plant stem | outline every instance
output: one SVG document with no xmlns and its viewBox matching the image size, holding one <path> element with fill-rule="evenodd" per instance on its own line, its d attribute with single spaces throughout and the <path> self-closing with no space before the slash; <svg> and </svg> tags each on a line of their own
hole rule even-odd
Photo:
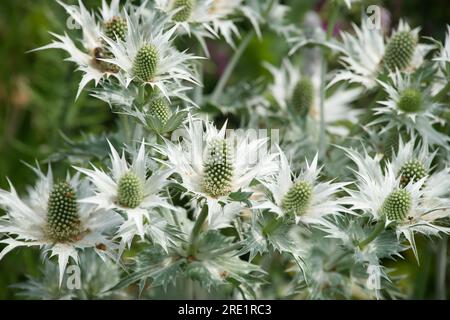
<svg viewBox="0 0 450 320">
<path fill-rule="evenodd" d="M 267 236 L 268 235 L 272 232 L 281 224 L 282 220 L 281 218 L 277 219 L 278 218 L 274 218 L 263 228 L 262 233 Z"/>
<path fill-rule="evenodd" d="M 239 46 L 235 52 L 232 58 L 226 67 L 226 68 L 215 88 L 211 96 L 211 102 L 216 103 L 222 94 L 225 87 L 230 77 L 243 53 L 252 39 L 255 35 L 255 30 L 251 30 L 241 42 Z"/>
<path fill-rule="evenodd" d="M 190 238 L 190 246 L 188 250 L 188 255 L 193 256 L 195 256 L 197 252 L 197 244 L 201 229 L 208 215 L 208 208 L 207 204 L 204 204 L 202 209 L 200 213 L 195 222 Z"/>
<path fill-rule="evenodd" d="M 245 38 L 241 42 L 239 46 L 235 52 L 231 60 L 228 64 L 224 72 L 218 82 L 212 94 L 210 99 L 212 103 L 217 103 L 217 102 L 222 94 L 225 87 L 227 83 L 239 60 L 252 39 L 256 33 L 254 29 L 248 33 Z M 272 0 L 266 9 L 263 14 L 263 18 L 266 18 L 270 11 L 275 1 Z"/>
<path fill-rule="evenodd" d="M 379 234 L 383 231 L 385 226 L 385 222 L 384 219 L 382 219 L 377 222 L 377 223 L 371 234 L 369 234 L 369 236 L 360 242 L 359 243 L 358 245 L 361 250 L 366 246 L 376 239 Z"/>
<path fill-rule="evenodd" d="M 327 62 L 325 57 L 324 56 L 322 57 L 321 74 L 320 99 L 320 122 L 319 143 L 319 154 L 321 158 L 324 155 L 325 151 L 325 117 L 324 113 L 325 113 L 324 107 L 325 101 L 325 78 L 327 67 Z"/>
<path fill-rule="evenodd" d="M 319 145 L 319 153 L 322 157 L 325 152 L 325 112 L 324 108 L 325 100 L 325 83 L 326 81 L 325 77 L 327 72 L 328 67 L 327 62 L 327 58 L 324 51 L 322 57 L 321 73 L 320 100 L 320 122 Z M 334 5 L 332 11 L 331 15 L 329 18 L 326 37 L 328 41 L 333 35 L 334 27 L 339 13 L 338 6 Z"/>
<path fill-rule="evenodd" d="M 447 249 L 448 237 L 444 235 L 443 239 L 440 240 L 438 248 L 437 262 L 436 264 L 437 268 L 436 273 L 437 273 L 436 280 L 436 299 L 442 300 L 446 300 L 446 282 L 447 260 Z"/>
</svg>

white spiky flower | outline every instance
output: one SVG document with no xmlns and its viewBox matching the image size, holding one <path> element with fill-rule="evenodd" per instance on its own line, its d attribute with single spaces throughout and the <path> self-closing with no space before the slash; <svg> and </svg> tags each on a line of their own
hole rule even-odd
<svg viewBox="0 0 450 320">
<path fill-rule="evenodd" d="M 318 167 L 318 156 L 317 153 L 310 165 L 306 159 L 306 168 L 298 175 L 294 174 L 285 154 L 280 150 L 279 166 L 278 171 L 275 175 L 262 180 L 263 185 L 269 190 L 272 196 L 272 200 L 264 200 L 253 208 L 258 209 L 268 209 L 280 216 L 290 215 L 295 217 L 296 222 L 320 224 L 323 218 L 328 215 L 335 215 L 340 213 L 349 211 L 340 205 L 337 194 L 347 183 L 320 182 L 319 179 L 321 168 Z"/>
<path fill-rule="evenodd" d="M 284 59 L 280 68 L 266 63 L 265 66 L 272 75 L 274 80 L 268 87 L 269 93 L 274 99 L 276 103 L 286 115 L 290 112 L 302 116 L 307 114 L 313 120 L 319 121 L 320 117 L 321 82 L 320 75 L 320 68 L 314 68 L 311 76 L 302 75 L 299 67 L 293 65 L 289 59 Z M 327 129 L 334 133 L 346 134 L 343 129 L 336 126 L 337 122 L 344 120 L 346 121 L 357 122 L 359 111 L 351 108 L 351 103 L 357 99 L 362 92 L 361 88 L 346 89 L 342 85 L 325 98 L 324 105 L 325 112 L 324 117 L 327 124 Z"/>
<path fill-rule="evenodd" d="M 342 202 L 351 205 L 350 209 L 360 211 L 376 220 L 384 220 L 386 226 L 393 225 L 398 236 L 403 235 L 413 248 L 414 253 L 417 258 L 417 251 L 414 240 L 414 233 L 421 233 L 427 235 L 437 235 L 442 232 L 449 233 L 450 228 L 439 225 L 437 220 L 448 217 L 450 213 L 448 196 L 450 184 L 448 179 L 449 167 L 433 175 L 425 175 L 420 180 L 412 179 L 406 184 L 401 169 L 396 173 L 395 167 L 388 161 L 383 167 L 380 162 L 382 156 L 378 155 L 373 158 L 366 153 L 362 155 L 353 150 L 347 149 L 347 154 L 357 166 L 355 173 L 357 177 L 356 190 L 350 188 L 346 189 L 350 196 L 342 199 Z M 397 157 L 398 164 L 403 154 Z"/>
<path fill-rule="evenodd" d="M 110 155 L 111 165 L 110 172 L 106 173 L 92 165 L 93 169 L 89 169 L 74 167 L 79 171 L 86 175 L 91 181 L 95 187 L 95 195 L 79 200 L 85 203 L 96 205 L 99 209 L 112 210 L 126 214 L 126 219 L 117 232 L 116 237 L 121 239 L 121 245 L 120 250 L 122 251 L 126 245 L 130 246 L 135 234 L 144 238 L 148 224 L 151 224 L 153 220 L 152 210 L 159 207 L 170 209 L 174 209 L 160 193 L 162 189 L 168 183 L 167 179 L 171 172 L 170 170 L 161 170 L 147 177 L 147 159 L 145 149 L 145 142 L 143 141 L 131 164 L 127 162 L 124 151 L 121 157 L 109 141 L 108 141 L 111 151 Z"/>
<path fill-rule="evenodd" d="M 241 14 L 249 19 L 258 34 L 260 34 L 259 24 L 260 18 L 258 14 L 250 7 L 245 5 L 243 0 L 156 0 L 156 8 L 168 14 L 172 22 L 176 24 L 182 31 L 188 34 L 193 34 L 199 41 L 206 53 L 208 52 L 204 38 L 218 37 L 223 36 L 227 43 L 234 47 L 234 37 L 240 37 L 238 29 L 231 17 L 232 15 Z"/>
<path fill-rule="evenodd" d="M 434 61 L 438 61 L 446 63 L 449 63 L 450 61 L 450 25 L 447 25 L 447 31 L 444 44 L 442 45 L 441 43 L 439 46 L 439 53 L 433 59 Z"/>
<path fill-rule="evenodd" d="M 409 74 L 403 74 L 398 71 L 389 75 L 389 82 L 378 81 L 388 95 L 388 100 L 377 102 L 382 106 L 374 108 L 375 114 L 380 116 L 369 125 L 381 124 L 385 124 L 382 133 L 392 128 L 405 129 L 412 135 L 416 132 L 430 143 L 440 145 L 448 148 L 447 143 L 450 139 L 449 137 L 439 132 L 433 128 L 433 124 L 442 124 L 443 120 L 436 115 L 440 111 L 441 106 L 433 101 L 430 88 L 422 86 L 420 77 L 414 77 Z"/>
<path fill-rule="evenodd" d="M 118 68 L 115 66 L 104 61 L 103 58 L 107 58 L 111 55 L 102 37 L 109 36 L 114 40 L 118 38 L 123 38 L 128 28 L 124 16 L 119 7 L 119 0 L 112 0 L 109 6 L 105 0 L 102 1 L 102 5 L 97 19 L 95 13 L 88 11 L 81 0 L 79 0 L 78 5 L 70 5 L 57 1 L 66 10 L 73 22 L 74 28 L 80 28 L 82 32 L 81 48 L 76 45 L 74 41 L 67 34 L 61 35 L 51 33 L 55 39 L 51 44 L 38 48 L 32 51 L 50 49 L 61 49 L 67 52 L 70 56 L 65 60 L 73 62 L 79 67 L 76 69 L 84 73 L 79 85 L 77 96 L 78 97 L 87 84 L 93 80 L 96 86 L 103 79 L 112 76 L 117 76 Z M 139 7 L 132 6 L 127 3 L 125 6 L 137 20 L 142 15 L 145 9 L 143 5 Z"/>
<path fill-rule="evenodd" d="M 177 50 L 172 43 L 174 39 L 175 26 L 168 30 L 164 29 L 164 24 L 160 24 L 155 26 L 145 24 L 141 25 L 125 13 L 126 20 L 128 26 L 124 41 L 118 39 L 115 41 L 107 37 L 103 37 L 104 41 L 108 44 L 112 57 L 103 61 L 116 65 L 123 72 L 127 87 L 134 80 L 137 84 L 149 85 L 153 88 L 157 87 L 165 97 L 169 100 L 168 87 L 168 83 L 188 81 L 194 84 L 199 85 L 193 71 L 192 60 L 200 58 Z"/>
<path fill-rule="evenodd" d="M 398 27 L 386 41 L 385 40 L 381 28 L 376 28 L 369 24 L 369 19 L 363 19 L 361 28 L 353 24 L 354 35 L 347 32 L 341 32 L 342 41 L 339 44 L 331 46 L 342 53 L 341 61 L 345 69 L 337 72 L 330 85 L 340 81 L 346 81 L 358 83 L 369 89 L 375 87 L 377 83 L 376 80 L 379 74 L 385 70 L 392 72 L 398 69 L 402 71 L 410 73 L 420 67 L 424 60 L 424 57 L 432 46 L 418 43 L 419 39 L 419 28 L 411 29 L 407 23 L 401 20 Z"/>
<path fill-rule="evenodd" d="M 78 251 L 88 248 L 92 248 L 103 258 L 109 257 L 113 258 L 112 250 L 117 246 L 106 235 L 121 224 L 122 218 L 113 211 L 98 209 L 92 205 L 80 202 L 79 199 L 90 194 L 90 187 L 88 183 L 79 181 L 79 174 L 72 177 L 67 175 L 66 179 L 59 182 L 54 182 L 52 171 L 50 166 L 46 175 L 37 167 L 32 169 L 39 178 L 34 188 L 29 188 L 27 197 L 20 198 L 10 181 L 10 191 L 0 190 L 0 206 L 6 211 L 6 215 L 0 218 L 0 233 L 8 237 L 0 241 L 7 246 L 0 253 L 0 259 L 16 247 L 25 247 L 38 246 L 44 249 L 44 253 L 49 253 L 50 257 L 57 256 L 59 268 L 60 286 L 69 259 L 78 264 Z"/>
<path fill-rule="evenodd" d="M 226 136 L 226 124 L 219 130 L 210 122 L 189 117 L 187 125 L 182 135 L 183 141 L 176 144 L 167 140 L 165 146 L 158 148 L 167 158 L 166 164 L 180 175 L 183 187 L 197 199 L 206 199 L 210 211 L 209 218 L 210 228 L 216 227 L 218 220 L 224 221 L 238 213 L 241 207 L 229 201 L 229 195 L 234 192 L 250 190 L 250 183 L 255 179 L 261 178 L 276 171 L 276 165 L 274 161 L 276 154 L 268 152 L 267 138 L 259 139 L 252 137 L 251 133 Z M 225 222 L 219 226 L 225 226 Z"/>
</svg>

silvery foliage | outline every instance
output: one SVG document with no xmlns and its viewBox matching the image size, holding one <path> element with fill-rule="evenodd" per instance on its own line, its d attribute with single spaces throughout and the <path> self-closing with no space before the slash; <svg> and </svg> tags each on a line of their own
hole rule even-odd
<svg viewBox="0 0 450 320">
<path fill-rule="evenodd" d="M 71 252 L 59 265 L 47 253 L 49 240 L 44 221 L 38 237 L 29 221 L 19 221 L 34 214 L 31 204 L 42 195 L 42 184 L 30 189 L 29 199 L 12 191 L 0 190 L 0 204 L 8 213 L 0 219 L 0 233 L 8 249 L 0 252 L 1 257 L 18 245 L 42 247 L 42 273 L 14 286 L 21 297 L 51 299 L 155 298 L 208 298 L 373 299 L 406 297 L 411 288 L 401 287 L 398 282 L 409 276 L 398 271 L 395 262 L 412 255 L 419 261 L 424 237 L 445 237 L 450 231 L 450 169 L 448 113 L 450 26 L 444 43 L 420 36 L 420 28 L 412 29 L 403 19 L 392 33 L 370 28 L 366 16 L 335 38 L 321 28 L 321 20 L 313 11 L 306 15 L 303 24 L 289 22 L 290 7 L 273 0 L 193 1 L 103 1 L 100 8 L 87 9 L 80 0 L 78 5 L 60 4 L 80 26 L 79 33 L 54 34 L 55 41 L 39 49 L 64 49 L 82 74 L 79 91 L 106 102 L 118 119 L 116 131 L 97 135 L 87 134 L 80 141 L 64 136 L 64 147 L 48 160 L 68 163 L 79 173 L 86 197 L 78 196 L 79 204 L 97 205 L 96 209 L 115 217 L 115 224 L 98 230 L 106 240 L 79 250 L 70 238 L 60 245 Z M 258 77 L 229 80 L 235 65 L 252 38 L 264 41 L 266 35 L 276 35 L 283 45 L 276 62 L 265 62 L 256 67 L 266 71 Z M 223 40 L 234 54 L 212 94 L 204 92 L 202 81 L 205 66 L 214 54 L 214 43 Z M 263 129 L 277 129 L 277 136 L 255 137 L 246 132 L 229 137 L 225 129 Z M 356 5 L 359 1 L 333 1 L 331 8 L 336 13 Z M 54 178 L 47 177 L 46 198 L 40 201 L 45 208 Z M 248 164 L 247 157 L 267 148 L 267 154 Z M 395 48 L 395 36 L 412 41 L 405 47 Z M 68 285 L 79 272 L 79 288 Z M 341 63 L 333 70 L 330 60 Z M 400 60 L 397 70 L 391 69 Z"/>
</svg>

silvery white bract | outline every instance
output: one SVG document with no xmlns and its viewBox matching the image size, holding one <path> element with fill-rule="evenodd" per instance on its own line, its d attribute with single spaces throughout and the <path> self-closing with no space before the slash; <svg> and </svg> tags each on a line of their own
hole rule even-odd
<svg viewBox="0 0 450 320">
<path fill-rule="evenodd" d="M 128 164 L 123 152 L 121 157 L 110 143 L 109 144 L 111 151 L 111 166 L 109 174 L 93 166 L 93 170 L 76 167 L 76 169 L 87 176 L 95 187 L 96 195 L 82 199 L 81 202 L 88 203 L 96 206 L 100 209 L 109 210 L 114 210 L 125 214 L 126 219 L 117 232 L 116 237 L 121 239 L 121 252 L 127 244 L 128 248 L 135 235 L 139 235 L 143 239 L 149 224 L 153 224 L 154 220 L 158 221 L 157 215 L 151 211 L 160 207 L 175 210 L 173 206 L 169 204 L 165 198 L 159 194 L 161 189 L 165 187 L 168 182 L 167 178 L 171 174 L 171 170 L 163 170 L 147 178 L 147 160 L 145 150 L 145 144 L 143 141 L 137 153 L 135 155 L 132 164 Z M 162 242 L 163 247 L 166 247 L 166 243 Z"/>
<path fill-rule="evenodd" d="M 234 192 L 249 191 L 252 180 L 262 178 L 272 173 L 276 170 L 275 158 L 276 154 L 272 153 L 266 139 L 256 139 L 250 135 L 226 137 L 226 123 L 219 131 L 211 122 L 190 118 L 182 136 L 184 140 L 180 143 L 166 142 L 166 146 L 159 149 L 167 158 L 167 166 L 180 175 L 184 187 L 198 199 L 205 198 L 210 209 L 209 223 L 211 228 L 220 228 L 226 226 L 232 218 L 242 210 L 242 206 L 229 201 L 228 197 Z M 224 154 L 220 155 L 221 150 Z"/>
<path fill-rule="evenodd" d="M 59 267 L 59 285 L 61 283 L 70 258 L 74 263 L 78 263 L 78 253 L 79 249 L 94 248 L 98 254 L 105 258 L 114 256 L 113 251 L 117 247 L 107 235 L 117 227 L 122 221 L 121 217 L 112 211 L 103 209 L 98 209 L 92 205 L 82 203 L 76 199 L 90 193 L 89 184 L 80 182 L 78 175 L 66 177 L 67 188 L 71 194 L 66 194 L 69 200 L 73 202 L 76 218 L 76 229 L 74 234 L 59 236 L 61 231 L 53 229 L 58 227 L 50 218 L 52 213 L 51 209 L 58 210 L 51 201 L 52 196 L 55 192 L 55 184 L 51 169 L 45 174 L 38 168 L 32 168 L 39 179 L 34 188 L 29 188 L 27 197 L 21 199 L 10 182 L 10 191 L 0 190 L 0 204 L 8 213 L 0 219 L 0 232 L 9 236 L 0 242 L 8 245 L 0 252 L 0 259 L 16 247 L 22 247 L 39 246 L 52 257 L 57 256 Z M 63 224 L 66 218 L 60 217 Z"/>
<path fill-rule="evenodd" d="M 0 190 L 0 207 L 6 214 L 0 217 L 0 259 L 16 247 L 41 246 L 42 276 L 34 275 L 14 287 L 24 297 L 58 299 L 202 299 L 390 299 L 410 297 L 424 283 L 428 296 L 446 298 L 444 285 L 448 235 L 450 231 L 450 153 L 449 124 L 450 26 L 423 29 L 421 33 L 446 31 L 444 41 L 419 36 L 420 27 L 412 29 L 403 17 L 394 29 L 385 20 L 390 11 L 379 4 L 383 26 L 375 27 L 365 13 L 351 21 L 344 21 L 359 11 L 367 13 L 364 1 L 348 0 L 307 2 L 268 0 L 103 0 L 100 6 L 58 2 L 68 14 L 67 31 L 52 35 L 53 42 L 38 49 L 63 49 L 82 74 L 77 97 L 84 91 L 90 94 L 73 105 L 65 98 L 57 117 L 41 113 L 37 122 L 56 117 L 62 133 L 49 141 L 42 140 L 39 131 L 31 131 L 42 144 L 28 150 L 23 141 L 13 146 L 19 151 L 40 150 L 35 157 L 53 163 L 46 175 L 34 167 L 38 180 L 23 198 L 10 183 L 10 191 Z M 69 284 L 69 264 L 80 274 L 81 287 L 74 291 Z M 436 266 L 436 272 L 429 272 L 426 266 L 410 266 L 411 256 Z M 20 174 L 10 173 L 20 192 Z M 68 168 L 79 173 L 73 176 L 62 174 Z M 412 271 L 420 273 L 422 281 L 413 279 Z"/>
</svg>

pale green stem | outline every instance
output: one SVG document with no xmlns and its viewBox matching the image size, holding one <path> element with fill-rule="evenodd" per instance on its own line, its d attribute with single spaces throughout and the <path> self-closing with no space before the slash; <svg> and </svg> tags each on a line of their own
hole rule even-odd
<svg viewBox="0 0 450 320">
<path fill-rule="evenodd" d="M 320 121 L 319 144 L 319 154 L 323 157 L 326 149 L 325 142 L 326 125 L 325 122 L 325 110 L 324 106 L 325 102 L 325 91 L 326 81 L 325 77 L 327 72 L 328 67 L 327 63 L 327 59 L 324 52 L 322 56 L 321 77 L 321 84 L 320 91 L 321 89 L 320 98 Z M 327 40 L 331 39 L 336 21 L 338 16 L 339 10 L 338 6 L 334 5 L 331 15 L 328 22 L 327 32 L 326 36 Z"/>
<path fill-rule="evenodd" d="M 436 274 L 437 272 L 436 281 L 436 298 L 440 300 L 446 300 L 446 282 L 447 260 L 447 253 L 448 237 L 444 235 L 443 239 L 440 240 L 438 248 L 438 253 L 436 267 L 437 267 Z"/>
<path fill-rule="evenodd" d="M 245 50 L 256 33 L 254 29 L 248 33 L 245 38 L 241 42 L 239 46 L 235 52 L 231 60 L 228 64 L 224 72 L 218 82 L 211 96 L 211 103 L 217 103 L 220 97 L 223 93 L 225 87 L 231 75 Z M 275 1 L 272 0 L 264 12 L 262 17 L 266 18 L 272 8 Z"/>
<path fill-rule="evenodd" d="M 200 213 L 195 222 L 190 238 L 190 246 L 188 250 L 188 255 L 193 256 L 195 256 L 197 252 L 198 239 L 200 235 L 203 225 L 207 218 L 208 214 L 208 207 L 205 203 Z"/>
<path fill-rule="evenodd" d="M 380 219 L 382 220 L 379 220 L 372 232 L 369 236 L 360 242 L 359 243 L 358 245 L 361 250 L 366 246 L 369 244 L 378 237 L 378 236 L 385 228 L 385 223 L 384 219 Z"/>
<path fill-rule="evenodd" d="M 246 48 L 255 35 L 255 30 L 251 30 L 247 35 L 241 42 L 227 66 L 224 72 L 218 82 L 211 96 L 211 101 L 216 104 L 222 94 L 225 87 L 230 78 L 232 73 Z"/>
</svg>

